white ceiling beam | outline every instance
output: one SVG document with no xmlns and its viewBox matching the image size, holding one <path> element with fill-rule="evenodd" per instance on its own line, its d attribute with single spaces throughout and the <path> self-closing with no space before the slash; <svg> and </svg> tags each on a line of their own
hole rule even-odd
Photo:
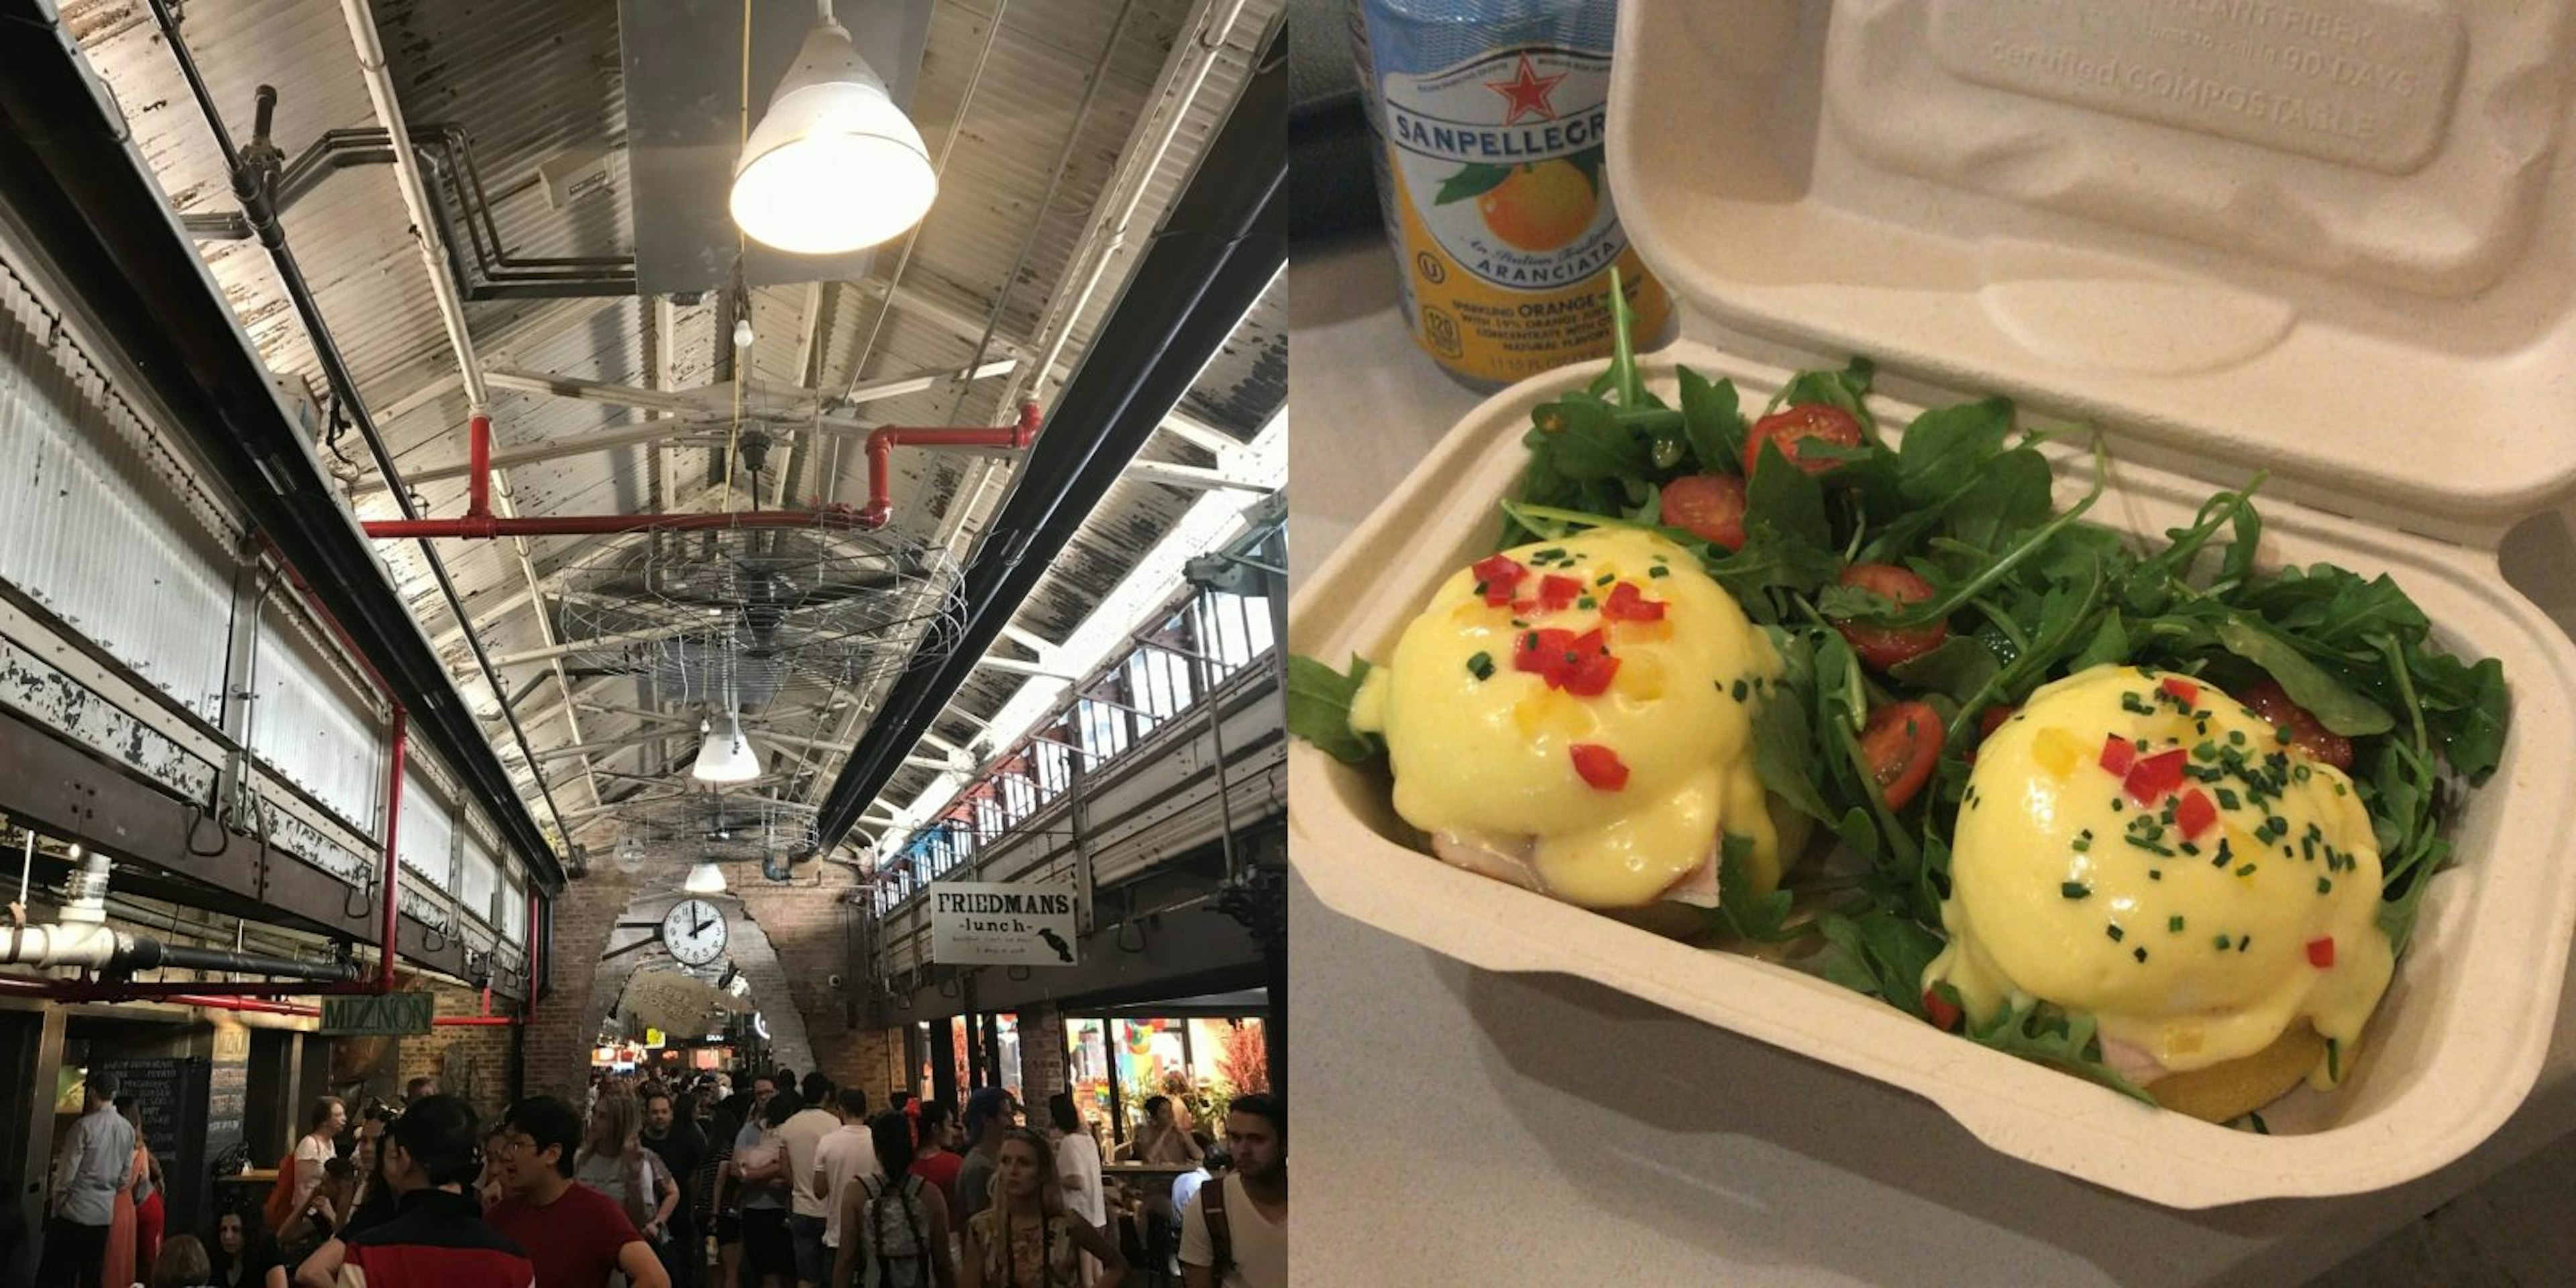
<svg viewBox="0 0 2576 1288">
<path fill-rule="evenodd" d="M 1242 449 L 1243 444 L 1240 440 L 1209 424 L 1175 408 L 1164 416 L 1157 426 L 1160 430 L 1220 456 Z"/>
<path fill-rule="evenodd" d="M 1015 659 L 987 656 L 977 660 L 975 664 L 977 668 L 1065 681 L 1070 681 L 1080 677 L 1052 669 L 1040 663 L 1022 661 Z"/>
<path fill-rule="evenodd" d="M 1208 468 L 1139 459 L 1130 463 L 1124 473 L 1126 477 L 1196 491 L 1236 490 L 1268 494 L 1279 490 L 1274 483 L 1234 473 L 1222 468 Z"/>
</svg>

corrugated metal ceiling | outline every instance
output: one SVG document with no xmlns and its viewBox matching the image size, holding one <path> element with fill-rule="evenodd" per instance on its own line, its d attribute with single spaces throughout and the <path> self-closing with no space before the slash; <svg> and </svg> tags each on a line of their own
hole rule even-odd
<svg viewBox="0 0 2576 1288">
<path fill-rule="evenodd" d="M 1122 203 L 1108 189 L 1133 148 L 1158 137 L 1157 96 L 1214 5 L 1186 0 L 945 0 L 936 7 L 911 112 L 943 169 L 941 198 L 914 236 L 881 249 L 868 280 L 752 291 L 750 374 L 787 385 L 816 374 L 823 389 L 932 372 L 953 373 L 919 392 L 870 401 L 846 413 L 872 424 L 998 423 L 1017 394 L 1050 395 L 1070 372 L 1239 89 L 1281 0 L 1248 0 L 1144 188 L 1125 237 L 1080 312 L 1067 318 Z M 455 125 L 467 135 L 501 245 L 516 258 L 606 257 L 632 253 L 622 185 L 624 110 L 615 0 L 495 6 L 466 0 L 378 0 L 375 15 L 412 126 Z M 326 318 L 403 470 L 460 461 L 466 406 L 390 167 L 360 164 L 332 173 L 286 211 L 283 221 Z M 193 0 L 182 30 L 237 135 L 248 134 L 256 85 L 280 88 L 274 138 L 291 159 L 329 129 L 377 129 L 339 7 L 314 0 Z M 683 301 L 660 336 L 654 302 L 629 298 L 476 300 L 465 311 L 484 363 L 649 388 L 660 357 L 673 389 L 713 384 L 727 362 L 712 300 Z M 64 16 L 118 99 L 176 208 L 194 215 L 238 210 L 211 136 L 141 0 L 70 0 Z M 522 514 L 701 509 L 722 466 L 721 436 L 701 434 L 668 446 L 628 446 L 517 466 L 506 479 Z M 1099 506 L 1017 621 L 1033 634 L 1061 640 L 1189 506 L 1189 493 L 1129 480 Z M 1274 287 L 1207 369 L 1181 410 L 1241 442 L 1285 404 L 1285 307 Z M 517 665 L 503 677 L 567 810 L 593 803 L 581 769 L 610 797 L 640 785 L 606 772 L 657 774 L 656 751 L 687 755 L 684 736 L 573 759 L 543 757 L 574 738 L 563 695 L 544 667 Z M 206 240 L 201 250 L 270 366 L 326 387 L 267 255 L 252 240 Z M 545 643 L 523 569 L 508 542 L 440 545 L 487 651 L 507 656 Z M 1000 489 L 965 487 L 983 472 L 970 461 L 915 451 L 897 453 L 896 522 L 917 534 L 971 533 Z M 567 442 L 645 421 L 646 411 L 496 389 L 492 409 L 499 448 Z M 776 504 L 782 479 L 792 500 L 864 501 L 866 476 L 856 442 L 817 441 L 774 454 L 761 503 Z M 641 678 L 573 676 L 582 742 L 593 744 L 659 725 L 613 708 L 655 709 Z M 382 554 L 430 636 L 463 672 L 470 657 L 413 544 L 387 544 Z M 1018 676 L 985 670 L 959 696 L 943 728 L 959 743 L 1017 687 Z M 770 713 L 817 738 L 862 728 L 809 709 L 847 698 L 800 684 L 782 694 Z M 605 154 L 611 185 L 555 209 L 539 168 Z M 395 513 L 353 436 L 329 449 L 366 518 Z M 542 538 L 530 544 L 540 582 L 601 545 L 599 538 Z M 819 765 L 778 757 L 802 776 L 769 791 L 819 800 L 839 755 L 799 749 Z M 426 514 L 461 512 L 462 479 L 413 486 Z M 1049 320 L 1071 331 L 1054 372 L 1034 371 Z M 952 377 L 978 358 L 1019 358 L 1015 371 L 966 383 Z M 1203 465 L 1205 450 L 1164 437 L 1147 457 Z M 460 685 L 481 710 L 496 705 L 477 677 Z M 797 361 L 810 326 L 813 358 Z"/>
</svg>

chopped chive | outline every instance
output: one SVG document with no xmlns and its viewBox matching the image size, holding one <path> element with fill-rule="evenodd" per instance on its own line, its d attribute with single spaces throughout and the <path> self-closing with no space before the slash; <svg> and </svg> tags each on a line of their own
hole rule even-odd
<svg viewBox="0 0 2576 1288">
<path fill-rule="evenodd" d="M 2222 787 L 2216 790 L 2215 797 L 2220 808 L 2232 810 L 2239 806 L 2239 799 L 2236 793 L 2231 789 Z"/>
<path fill-rule="evenodd" d="M 1594 580 L 1595 586 L 1611 586 L 1616 580 L 1616 574 L 1606 572 Z"/>
<path fill-rule="evenodd" d="M 2246 741 L 2244 734 L 2238 730 L 2231 730 L 2228 735 L 2229 742 L 2233 745 L 2240 746 L 2244 745 Z"/>
<path fill-rule="evenodd" d="M 2196 745 L 2191 754 L 2193 760 L 2214 760 L 2217 755 L 2216 745 L 2212 742 L 2204 740 Z"/>
<path fill-rule="evenodd" d="M 2329 1082 L 2340 1082 L 2339 1059 L 2339 1040 L 2329 1038 L 2326 1044 Z"/>
<path fill-rule="evenodd" d="M 2089 886 L 2084 883 L 2076 881 L 2066 881 L 2061 884 L 2061 896 L 2070 900 L 2079 900 L 2089 897 L 2091 892 Z"/>
<path fill-rule="evenodd" d="M 2326 894 L 2331 892 L 2333 882 L 2327 877 L 2321 876 L 2317 879 L 2316 886 L 2318 894 Z"/>
<path fill-rule="evenodd" d="M 2215 936 L 2214 942 L 2217 949 L 2223 951 L 2229 949 L 2231 945 L 2230 936 L 2223 934 Z"/>
<path fill-rule="evenodd" d="M 2304 782 L 2309 780 L 2312 774 L 2310 767 L 2303 762 L 2294 766 L 2291 772 L 2292 780 L 2296 782 Z"/>
<path fill-rule="evenodd" d="M 1579 598 L 1576 602 L 1576 607 L 1581 610 L 1591 610 L 1597 607 L 1596 600 L 1591 596 L 1587 595 Z"/>
<path fill-rule="evenodd" d="M 2333 784 L 2333 791 L 2335 796 L 2340 797 L 2347 795 L 2347 790 L 2345 786 L 2340 780 Z"/>
<path fill-rule="evenodd" d="M 2149 879 L 2161 881 L 2161 870 L 2151 868 L 2148 873 Z"/>
<path fill-rule="evenodd" d="M 2258 1112 L 2249 1111 L 2246 1116 L 2256 1134 L 2270 1135 L 2268 1127 L 2264 1120 Z"/>
<path fill-rule="evenodd" d="M 2071 844 L 2072 850 L 2077 853 L 2088 853 L 2091 845 L 2091 839 L 2089 835 L 2079 835 Z"/>
<path fill-rule="evenodd" d="M 2145 947 L 2141 946 L 2134 949 L 2133 955 L 2136 961 L 2141 964 L 2145 963 L 2148 959 L 2148 951 Z"/>
<path fill-rule="evenodd" d="M 2243 953 L 2250 944 L 2250 934 L 2240 937 L 2237 943 L 2236 952 Z"/>
<path fill-rule="evenodd" d="M 2257 869 L 2257 865 L 2253 863 L 2247 863 L 2234 870 L 2235 875 L 2242 877 L 2252 875 Z"/>
<path fill-rule="evenodd" d="M 1467 660 L 1467 670 L 1479 681 L 1490 679 L 1496 670 L 1490 653 L 1480 651 Z"/>
<path fill-rule="evenodd" d="M 1660 563 L 1650 568 L 1648 574 L 1650 578 L 1662 578 L 1668 576 L 1669 568 Z"/>
<path fill-rule="evenodd" d="M 1742 678 L 1737 678 L 1730 689 L 1730 696 L 1737 702 L 1742 702 L 1747 699 L 1749 692 L 1748 683 Z"/>
<path fill-rule="evenodd" d="M 2169 933 L 2180 933 L 2185 929 L 2186 919 L 2181 915 L 2174 915 L 2169 918 Z"/>
<path fill-rule="evenodd" d="M 2106 932 L 2109 938 L 2116 943 L 2124 938 L 2124 931 L 2117 923 L 2106 924 Z"/>
</svg>

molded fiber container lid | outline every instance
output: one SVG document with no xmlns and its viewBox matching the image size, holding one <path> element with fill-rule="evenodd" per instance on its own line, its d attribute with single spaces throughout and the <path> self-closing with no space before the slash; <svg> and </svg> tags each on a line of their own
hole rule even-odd
<svg viewBox="0 0 2576 1288">
<path fill-rule="evenodd" d="M 2565 0 L 2202 0 L 2154 4 L 2120 0 L 1632 0 L 1620 14 L 1607 143 L 1608 174 L 1623 222 L 1649 265 L 1683 297 L 1724 324 L 1824 355 L 1866 353 L 1893 370 L 2087 419 L 2239 481 L 2257 465 L 2283 476 L 2287 493 L 2420 530 L 2494 531 L 2576 486 L 2576 149 L 2566 147 L 2576 35 Z"/>
<path fill-rule="evenodd" d="M 2576 644 L 2501 577 L 2494 554 L 2270 499 L 2264 504 L 2263 566 L 2329 561 L 2367 575 L 2392 574 L 2427 613 L 2447 649 L 2502 660 L 2515 701 L 2501 766 L 2454 820 L 2455 864 L 2432 878 L 2415 936 L 2341 1090 L 2299 1090 L 2264 1111 L 2273 1135 L 2233 1130 L 2139 1104 L 2106 1089 L 1934 1029 L 1888 1005 L 1784 965 L 1690 946 L 1438 861 L 1392 809 L 1384 766 L 1347 767 L 1300 740 L 1289 751 L 1291 858 L 1320 900 L 1343 914 L 1484 969 L 1575 975 L 1924 1097 L 2000 1153 L 2171 1207 L 2200 1208 L 2263 1198 L 2347 1194 L 2402 1183 L 2457 1159 L 2493 1132 L 2527 1096 L 2545 1056 L 2576 920 L 2576 794 L 2567 790 L 2566 748 L 2576 745 Z M 1353 654 L 1382 660 L 1442 579 L 1492 550 L 1498 501 L 1515 487 L 1526 457 L 1520 442 L 1535 406 L 1588 382 L 1601 362 L 1528 380 L 1493 397 L 1458 426 L 1298 591 L 1291 606 L 1291 650 L 1340 664 Z M 2088 519 L 2126 532 L 2152 534 L 2186 521 L 2212 489 L 2197 479 L 2142 463 L 2113 447 L 2108 489 Z M 1757 406 L 1788 373 L 1688 342 L 1644 360 L 1654 387 L 1672 400 L 1675 363 L 1734 380 Z M 2061 505 L 2091 478 L 2091 457 L 2064 443 L 2057 447 Z M 1915 409 L 1879 396 L 1882 423 L 1903 423 Z"/>
</svg>

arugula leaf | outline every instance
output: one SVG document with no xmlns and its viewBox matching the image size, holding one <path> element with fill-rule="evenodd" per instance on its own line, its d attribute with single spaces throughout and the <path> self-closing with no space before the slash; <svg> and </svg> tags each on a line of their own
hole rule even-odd
<svg viewBox="0 0 2576 1288">
<path fill-rule="evenodd" d="M 1383 754 L 1383 744 L 1377 736 L 1353 730 L 1349 722 L 1351 703 L 1372 665 L 1355 655 L 1347 677 L 1322 661 L 1300 655 L 1290 656 L 1286 702 L 1288 731 L 1344 763 L 1358 766 Z"/>
<path fill-rule="evenodd" d="M 1749 533 L 1757 524 L 1807 546 L 1830 550 L 1834 545 L 1822 487 L 1817 478 L 1789 464 L 1775 442 L 1764 443 L 1759 463 L 1748 485 L 1744 523 Z"/>
<path fill-rule="evenodd" d="M 2045 457 L 2032 448 L 2015 448 L 1985 460 L 1958 490 L 1957 498 L 1944 507 L 1940 516 L 1949 534 L 1964 545 L 1992 551 L 2017 534 L 2045 523 L 2052 512 L 2052 471 Z"/>
<path fill-rule="evenodd" d="M 1568 398 L 1541 410 L 1560 416 L 1563 428 L 1554 433 L 1550 458 L 1553 468 L 1566 479 L 1581 481 L 1630 478 L 1651 470 L 1650 446 L 1601 403 L 1592 400 Z"/>
<path fill-rule="evenodd" d="M 1730 832 L 1722 834 L 1718 872 L 1719 906 L 1703 910 L 1712 928 L 1733 937 L 1760 943 L 1783 943 L 1803 936 L 1805 927 L 1785 924 L 1794 898 L 1788 890 L 1775 890 L 1766 895 L 1756 893 L 1744 867 L 1751 860 L 1752 838 Z"/>
<path fill-rule="evenodd" d="M 1919 502 L 1943 498 L 1977 481 L 1990 462 L 2003 452 L 2003 442 L 2013 428 L 2014 410 L 2009 400 L 1992 396 L 1984 400 L 1928 410 L 1914 420 L 1903 435 L 1898 451 L 1904 495 Z"/>
<path fill-rule="evenodd" d="M 1702 472 L 1735 474 L 1740 468 L 1743 446 L 1749 428 L 1739 409 L 1739 396 L 1730 379 L 1721 379 L 1713 384 L 1687 367 L 1678 372 L 1684 431 Z"/>
<path fill-rule="evenodd" d="M 2217 641 L 2230 652 L 2262 668 L 2278 682 L 2289 698 L 2314 716 L 2327 730 L 2350 737 L 2388 732 L 2395 722 L 2386 710 L 2342 684 L 2276 634 L 2233 615 L 2217 626 Z"/>
<path fill-rule="evenodd" d="M 1907 917 L 1874 907 L 1852 914 L 1828 912 L 1819 915 L 1815 924 L 1831 948 L 1819 967 L 1826 978 L 1853 990 L 1879 998 L 1919 1018 L 1930 1019 L 1923 997 L 1922 975 L 1945 946 L 1940 934 Z"/>
<path fill-rule="evenodd" d="M 2147 1093 L 2101 1061 L 2097 1037 L 2097 1021 L 2089 1014 L 2068 1012 L 2054 1005 L 2033 1000 L 2001 1011 L 1984 1024 L 1969 1023 L 1963 1027 L 1966 1036 L 1980 1044 L 2084 1078 L 2153 1106 L 2155 1102 Z M 1945 983 L 1934 986 L 1954 1005 L 1960 1003 L 1954 991 Z"/>
<path fill-rule="evenodd" d="M 1612 319 L 1613 357 L 1607 373 L 1612 377 L 1611 388 L 1617 393 L 1622 407 L 1635 409 L 1644 402 L 1643 382 L 1635 362 L 1632 334 L 1634 319 L 1618 267 L 1614 264 L 1610 271 L 1609 303 Z"/>
<path fill-rule="evenodd" d="M 1963 703 L 1979 694 L 2001 671 L 2001 663 L 1991 649 L 1975 637 L 1954 635 L 1930 651 L 1889 668 L 1890 677 L 1923 690 L 1944 694 Z"/>
</svg>

